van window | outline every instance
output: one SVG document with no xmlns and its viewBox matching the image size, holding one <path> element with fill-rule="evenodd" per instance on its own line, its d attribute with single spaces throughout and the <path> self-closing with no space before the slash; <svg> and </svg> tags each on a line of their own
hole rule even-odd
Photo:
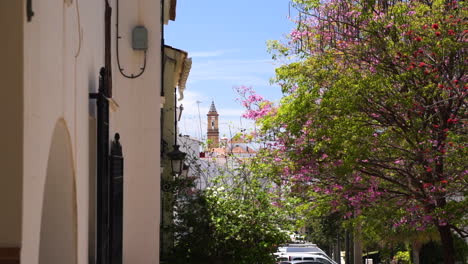
<svg viewBox="0 0 468 264">
<path fill-rule="evenodd" d="M 327 264 L 333 264 L 331 262 L 325 259 L 317 258 L 316 261 L 320 263 Z"/>
</svg>

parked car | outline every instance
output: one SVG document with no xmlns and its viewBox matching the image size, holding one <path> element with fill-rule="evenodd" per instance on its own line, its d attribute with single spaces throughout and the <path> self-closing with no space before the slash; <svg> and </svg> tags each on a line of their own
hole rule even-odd
<svg viewBox="0 0 468 264">
<path fill-rule="evenodd" d="M 287 261 L 310 260 L 317 261 L 323 264 L 336 264 L 336 262 L 331 259 L 328 255 L 315 244 L 289 244 L 282 247 L 278 248 L 278 252 L 274 254 L 277 256 L 278 261 Z"/>
<path fill-rule="evenodd" d="M 305 244 L 302 246 L 295 245 L 293 246 L 289 246 L 283 247 L 285 253 L 286 252 L 300 252 L 317 253 L 321 253 L 325 254 L 325 252 L 319 248 L 319 247 L 314 244 Z M 281 251 L 283 250 L 278 250 Z"/>
<path fill-rule="evenodd" d="M 280 264 L 323 264 L 320 262 L 313 261 L 307 260 L 301 260 L 297 261 L 284 261 L 278 263 Z"/>
<path fill-rule="evenodd" d="M 277 259 L 279 263 L 287 261 L 291 262 L 292 261 L 310 261 L 317 262 L 323 264 L 337 264 L 327 256 L 319 255 L 321 254 L 307 253 L 303 253 L 297 252 L 295 253 L 284 253 L 280 255 L 277 255 Z"/>
</svg>

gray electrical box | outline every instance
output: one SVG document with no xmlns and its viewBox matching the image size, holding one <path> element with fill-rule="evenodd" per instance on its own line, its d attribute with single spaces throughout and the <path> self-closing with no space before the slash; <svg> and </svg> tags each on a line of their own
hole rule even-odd
<svg viewBox="0 0 468 264">
<path fill-rule="evenodd" d="M 148 33 L 147 29 L 143 26 L 137 26 L 133 29 L 132 34 L 132 48 L 135 50 L 147 50 L 148 46 Z"/>
</svg>

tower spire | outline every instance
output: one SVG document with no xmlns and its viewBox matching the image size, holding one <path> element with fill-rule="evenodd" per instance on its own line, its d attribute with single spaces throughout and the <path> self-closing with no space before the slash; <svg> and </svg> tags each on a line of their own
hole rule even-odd
<svg viewBox="0 0 468 264">
<path fill-rule="evenodd" d="M 213 100 L 210 107 L 209 112 L 217 112 L 214 102 L 214 100 Z"/>
</svg>

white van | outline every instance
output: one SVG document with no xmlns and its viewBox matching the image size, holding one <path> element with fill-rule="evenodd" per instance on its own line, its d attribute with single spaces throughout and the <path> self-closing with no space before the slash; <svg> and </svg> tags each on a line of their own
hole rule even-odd
<svg viewBox="0 0 468 264">
<path fill-rule="evenodd" d="M 279 261 L 277 262 L 286 261 L 309 260 L 315 262 L 326 264 L 336 264 L 334 261 L 325 256 L 321 255 L 314 254 L 300 253 L 285 253 L 280 255 L 279 255 L 277 259 Z"/>
<path fill-rule="evenodd" d="M 307 260 L 310 260 L 326 264 L 336 264 L 336 262 L 331 259 L 326 253 L 314 244 L 290 244 L 279 248 L 277 253 L 275 253 L 279 261 Z"/>
</svg>

